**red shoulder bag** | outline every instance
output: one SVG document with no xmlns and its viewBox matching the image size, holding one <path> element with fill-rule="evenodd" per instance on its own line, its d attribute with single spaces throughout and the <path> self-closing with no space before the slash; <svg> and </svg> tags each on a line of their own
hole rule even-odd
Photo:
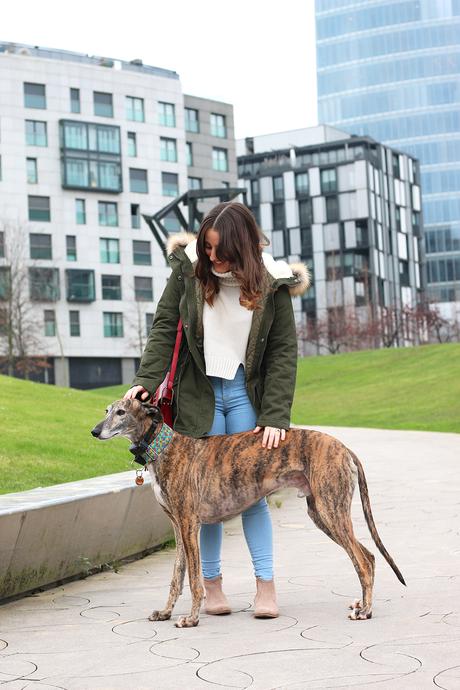
<svg viewBox="0 0 460 690">
<path fill-rule="evenodd" d="M 161 410 L 165 423 L 172 428 L 173 424 L 172 408 L 173 396 L 173 387 L 177 366 L 179 353 L 182 337 L 182 321 L 179 320 L 177 328 L 176 339 L 170 368 L 166 375 L 164 380 L 157 389 L 153 397 L 153 401 Z"/>
</svg>

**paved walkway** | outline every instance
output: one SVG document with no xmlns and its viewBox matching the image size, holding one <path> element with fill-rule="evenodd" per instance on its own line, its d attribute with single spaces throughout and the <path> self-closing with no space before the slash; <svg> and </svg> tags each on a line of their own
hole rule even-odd
<svg viewBox="0 0 460 690">
<path fill-rule="evenodd" d="M 407 580 L 408 588 L 401 586 L 384 560 L 378 554 L 373 620 L 356 622 L 347 620 L 347 604 L 360 594 L 358 581 L 347 555 L 312 524 L 306 513 L 304 499 L 297 499 L 294 489 L 271 498 L 275 535 L 277 582 L 281 615 L 277 620 L 256 620 L 251 616 L 254 582 L 239 519 L 226 523 L 224 546 L 224 584 L 235 613 L 228 617 L 202 616 L 198 628 L 178 630 L 172 621 L 149 623 L 145 617 L 166 599 L 174 552 L 164 551 L 121 568 L 118 573 L 104 573 L 0 607 L 0 683 L 2 690 L 149 690 L 178 690 L 248 688 L 254 690 L 340 688 L 357 686 L 397 690 L 438 688 L 460 690 L 460 435 L 341 428 L 324 430 L 337 436 L 357 452 L 365 467 L 375 519 L 383 540 Z M 358 500 L 354 508 L 356 532 L 364 544 L 378 553 L 368 534 Z M 190 601 L 188 587 L 177 605 L 176 614 L 187 613 Z"/>
</svg>

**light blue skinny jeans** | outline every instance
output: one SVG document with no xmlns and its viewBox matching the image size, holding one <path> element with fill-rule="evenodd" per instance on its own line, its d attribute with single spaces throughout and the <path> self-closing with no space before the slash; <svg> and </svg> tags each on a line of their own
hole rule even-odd
<svg viewBox="0 0 460 690">
<path fill-rule="evenodd" d="M 209 377 L 213 387 L 215 396 L 215 414 L 212 427 L 207 435 L 231 434 L 255 429 L 256 423 L 256 414 L 246 391 L 244 368 L 241 364 L 233 380 L 224 379 L 217 377 Z M 266 580 L 273 579 L 273 538 L 271 518 L 266 498 L 264 497 L 242 513 L 242 522 L 244 534 L 249 548 L 256 577 Z M 223 531 L 223 522 L 211 524 L 202 524 L 200 534 L 200 545 L 203 577 L 207 579 L 215 578 L 221 574 L 221 551 Z"/>
</svg>

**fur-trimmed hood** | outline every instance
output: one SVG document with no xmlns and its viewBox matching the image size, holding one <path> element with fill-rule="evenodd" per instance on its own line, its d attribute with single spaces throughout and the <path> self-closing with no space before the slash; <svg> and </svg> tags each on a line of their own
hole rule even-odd
<svg viewBox="0 0 460 690">
<path fill-rule="evenodd" d="M 268 252 L 263 252 L 262 256 L 265 267 L 274 280 L 288 285 L 290 293 L 292 297 L 299 296 L 305 293 L 311 284 L 311 280 L 310 273 L 306 265 L 302 263 L 293 263 L 289 264 L 283 260 L 275 260 Z M 170 260 L 178 249 L 183 249 L 185 253 L 192 265 L 196 262 L 197 258 L 196 245 L 196 235 L 186 232 L 181 232 L 170 236 L 167 241 L 167 253 Z"/>
</svg>

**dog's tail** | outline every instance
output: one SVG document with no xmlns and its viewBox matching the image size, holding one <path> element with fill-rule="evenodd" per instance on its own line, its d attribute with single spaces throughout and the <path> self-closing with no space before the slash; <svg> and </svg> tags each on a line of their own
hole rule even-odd
<svg viewBox="0 0 460 690">
<path fill-rule="evenodd" d="M 390 566 L 392 568 L 398 579 L 403 585 L 406 585 L 404 578 L 390 555 L 384 546 L 378 533 L 375 525 L 371 509 L 367 484 L 363 468 L 361 462 L 351 450 L 347 449 L 357 469 L 360 494 L 363 510 L 368 527 L 374 541 L 379 550 Z"/>
</svg>

